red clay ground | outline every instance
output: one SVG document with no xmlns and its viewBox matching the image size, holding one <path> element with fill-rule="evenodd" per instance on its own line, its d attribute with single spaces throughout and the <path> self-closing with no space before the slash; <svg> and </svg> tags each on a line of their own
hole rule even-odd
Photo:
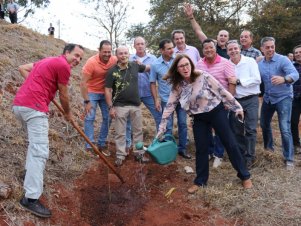
<svg viewBox="0 0 301 226">
<path fill-rule="evenodd" d="M 209 225 L 234 225 L 235 222 L 221 218 L 218 211 L 211 208 L 206 208 L 206 203 L 197 203 L 193 196 L 187 194 L 186 190 L 191 184 L 193 176 L 185 174 L 179 170 L 176 162 L 165 166 L 161 166 L 154 163 L 142 164 L 135 161 L 132 156 L 125 163 L 125 164 L 118 169 L 126 182 L 123 184 L 116 178 L 100 160 L 93 161 L 85 173 L 70 186 L 66 187 L 63 183 L 51 185 L 52 194 L 49 195 L 50 199 L 46 200 L 42 198 L 43 202 L 52 209 L 53 216 L 49 219 L 46 219 L 38 222 L 47 225 L 67 225 L 96 226 L 100 225 L 129 226 L 154 226 L 158 225 L 162 226 Z M 164 196 L 167 191 L 174 186 L 176 189 L 168 199 Z M 35 225 L 33 222 L 27 221 L 23 225 L 30 226 Z M 110 161 L 114 161 L 113 157 L 110 157 Z"/>
</svg>

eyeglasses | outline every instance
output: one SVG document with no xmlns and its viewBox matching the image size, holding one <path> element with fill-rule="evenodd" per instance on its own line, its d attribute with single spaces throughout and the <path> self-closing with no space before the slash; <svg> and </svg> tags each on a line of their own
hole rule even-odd
<svg viewBox="0 0 301 226">
<path fill-rule="evenodd" d="M 233 43 L 239 44 L 238 40 L 228 40 L 230 41 L 226 42 L 226 46 Z"/>
<path fill-rule="evenodd" d="M 185 63 L 187 64 L 178 65 L 177 67 L 181 69 L 184 69 L 185 67 L 188 68 L 191 66 L 190 63 Z"/>
</svg>

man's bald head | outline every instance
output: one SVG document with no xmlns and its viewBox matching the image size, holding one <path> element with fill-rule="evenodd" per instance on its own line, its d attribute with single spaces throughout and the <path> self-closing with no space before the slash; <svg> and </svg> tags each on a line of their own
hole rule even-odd
<svg viewBox="0 0 301 226">
<path fill-rule="evenodd" d="M 126 64 L 128 62 L 129 56 L 129 51 L 128 47 L 124 46 L 119 46 L 116 50 L 116 55 L 119 63 L 124 64 Z"/>
</svg>

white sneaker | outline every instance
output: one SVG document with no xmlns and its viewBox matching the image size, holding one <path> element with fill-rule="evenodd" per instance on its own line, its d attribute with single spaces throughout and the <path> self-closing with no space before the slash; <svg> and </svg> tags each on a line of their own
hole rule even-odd
<svg viewBox="0 0 301 226">
<path fill-rule="evenodd" d="M 222 158 L 221 158 L 214 156 L 213 168 L 218 168 L 222 163 Z"/>
<path fill-rule="evenodd" d="M 286 169 L 289 170 L 289 171 L 294 169 L 294 163 L 290 161 L 286 161 Z"/>
</svg>

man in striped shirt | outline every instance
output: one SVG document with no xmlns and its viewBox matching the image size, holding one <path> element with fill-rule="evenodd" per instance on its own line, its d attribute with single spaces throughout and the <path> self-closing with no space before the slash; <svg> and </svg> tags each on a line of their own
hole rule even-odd
<svg viewBox="0 0 301 226">
<path fill-rule="evenodd" d="M 230 79 L 235 77 L 235 72 L 234 67 L 231 62 L 224 58 L 218 55 L 216 49 L 216 45 L 213 39 L 205 39 L 203 43 L 203 52 L 204 58 L 197 63 L 196 68 L 207 72 L 216 78 L 223 86 L 227 90 L 234 96 L 236 85 L 230 83 Z M 214 157 L 213 167 L 217 168 L 221 163 L 223 157 L 224 149 L 217 135 L 214 139 L 215 141 L 215 145 L 213 153 Z"/>
</svg>

